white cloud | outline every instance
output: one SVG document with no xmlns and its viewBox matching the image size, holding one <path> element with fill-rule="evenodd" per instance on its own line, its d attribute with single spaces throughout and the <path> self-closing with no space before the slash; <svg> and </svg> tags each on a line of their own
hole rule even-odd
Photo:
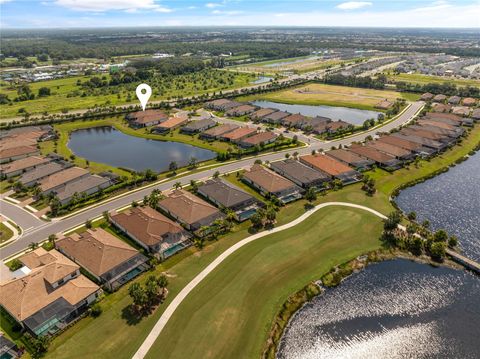
<svg viewBox="0 0 480 359">
<path fill-rule="evenodd" d="M 13 0 L 0 0 L 0 4 L 1 4 L 12 1 Z"/>
<path fill-rule="evenodd" d="M 355 1 L 351 1 L 349 2 L 345 2 L 340 4 L 336 6 L 338 9 L 345 10 L 354 10 L 362 8 L 371 6 L 373 5 L 372 2 Z"/>
<path fill-rule="evenodd" d="M 428 12 L 433 11 L 440 10 L 452 7 L 453 6 L 446 1 L 442 0 L 438 1 L 436 1 L 431 3 L 430 5 L 423 7 L 416 8 L 412 11 L 419 12 Z"/>
<path fill-rule="evenodd" d="M 208 8 L 213 8 L 223 6 L 223 4 L 217 3 L 208 3 L 204 5 Z"/>
<path fill-rule="evenodd" d="M 134 12 L 137 10 L 152 10 L 160 12 L 171 12 L 172 10 L 160 5 L 153 0 L 77 0 L 56 0 L 55 4 L 74 10 L 81 11 L 88 11 L 99 12 L 113 10 L 124 10 L 130 12 Z"/>
<path fill-rule="evenodd" d="M 243 13 L 243 11 L 226 11 L 218 10 L 214 10 L 213 9 L 212 14 L 217 15 L 226 15 L 228 16 L 239 15 Z"/>
</svg>

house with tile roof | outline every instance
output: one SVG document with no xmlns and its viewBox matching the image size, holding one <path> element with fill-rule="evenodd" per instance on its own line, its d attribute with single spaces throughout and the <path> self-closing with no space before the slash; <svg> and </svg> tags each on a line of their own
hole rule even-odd
<svg viewBox="0 0 480 359">
<path fill-rule="evenodd" d="M 74 233 L 68 236 L 59 238 L 56 242 L 56 249 L 83 268 L 96 278 L 98 282 L 105 286 L 106 290 L 113 291 L 149 268 L 148 262 L 148 258 L 131 246 L 101 228 L 89 229 L 80 234 Z"/>
<path fill-rule="evenodd" d="M 345 184 L 353 183 L 359 181 L 361 177 L 360 173 L 342 162 L 335 159 L 324 154 L 313 154 L 313 155 L 300 156 L 300 162 L 301 162 L 308 166 L 324 173 L 328 175 L 333 179 L 337 179 L 341 180 Z"/>
<path fill-rule="evenodd" d="M 0 283 L 0 305 L 24 328 L 36 336 L 52 335 L 60 331 L 84 313 L 92 303 L 96 301 L 102 292 L 99 286 L 80 274 L 80 267 L 75 263 L 54 249 L 48 252 L 41 247 L 18 258 L 25 267 L 23 272 L 28 274 Z"/>
<path fill-rule="evenodd" d="M 141 207 L 139 206 L 117 213 L 110 215 L 110 221 L 113 224 L 139 245 L 162 260 L 167 258 L 181 250 L 188 247 L 192 244 L 190 233 L 177 223 L 150 207 Z"/>
</svg>

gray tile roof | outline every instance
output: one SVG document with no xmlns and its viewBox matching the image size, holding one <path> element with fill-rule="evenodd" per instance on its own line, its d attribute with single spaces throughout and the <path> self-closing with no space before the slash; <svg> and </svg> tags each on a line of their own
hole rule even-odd
<svg viewBox="0 0 480 359">
<path fill-rule="evenodd" d="M 243 191 L 231 184 L 225 182 L 219 179 L 207 180 L 203 185 L 198 187 L 198 192 L 206 197 L 211 199 L 227 208 L 233 207 L 240 204 L 244 202 L 251 201 L 253 197 L 249 194 Z"/>
</svg>

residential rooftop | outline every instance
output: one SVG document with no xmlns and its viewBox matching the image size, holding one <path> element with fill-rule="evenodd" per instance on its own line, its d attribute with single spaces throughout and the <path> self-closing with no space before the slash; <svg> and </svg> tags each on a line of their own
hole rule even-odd
<svg viewBox="0 0 480 359">
<path fill-rule="evenodd" d="M 45 178 L 41 179 L 39 183 L 40 187 L 43 192 L 51 190 L 61 185 L 69 182 L 73 180 L 89 174 L 88 170 L 78 167 L 72 167 L 55 173 Z"/>
<path fill-rule="evenodd" d="M 308 155 L 300 157 L 300 160 L 304 163 L 324 172 L 331 176 L 335 176 L 354 171 L 352 168 L 337 160 L 331 157 L 327 156 L 323 154 L 316 154 L 312 155 Z"/>
<path fill-rule="evenodd" d="M 264 189 L 270 193 L 277 193 L 296 186 L 293 182 L 283 177 L 259 164 L 255 164 L 248 170 L 244 173 L 244 177 L 260 187 Z"/>
</svg>

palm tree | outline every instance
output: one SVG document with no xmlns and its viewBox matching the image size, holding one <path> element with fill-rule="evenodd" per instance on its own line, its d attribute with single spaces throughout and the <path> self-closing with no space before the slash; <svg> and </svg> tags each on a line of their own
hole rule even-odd
<svg viewBox="0 0 480 359">
<path fill-rule="evenodd" d="M 31 242 L 28 247 L 29 247 L 29 249 L 33 251 L 34 250 L 38 248 L 38 243 L 34 242 Z"/>
<path fill-rule="evenodd" d="M 165 290 L 168 285 L 168 278 L 163 274 L 161 274 L 158 278 L 158 285 L 162 291 L 162 296 L 164 296 Z"/>
<path fill-rule="evenodd" d="M 177 169 L 178 169 L 178 166 L 176 162 L 174 161 L 172 161 L 169 165 L 169 170 L 173 173 L 175 174 Z"/>
<path fill-rule="evenodd" d="M 219 178 L 220 174 L 220 173 L 221 172 L 217 171 L 213 174 L 213 178 L 215 179 Z"/>
<path fill-rule="evenodd" d="M 315 201 L 317 198 L 317 194 L 314 188 L 310 187 L 311 188 L 308 188 L 305 194 L 305 199 L 311 203 Z"/>
<path fill-rule="evenodd" d="M 52 234 L 48 236 L 48 241 L 54 248 L 55 244 L 55 240 L 57 239 L 57 236 L 54 234 Z"/>
<path fill-rule="evenodd" d="M 191 180 L 190 182 L 190 186 L 191 186 L 193 192 L 197 192 L 198 188 L 197 182 L 195 180 Z"/>
<path fill-rule="evenodd" d="M 157 279 L 154 275 L 150 275 L 147 279 L 145 283 L 145 289 L 146 299 L 150 305 L 153 303 L 158 296 L 158 289 L 159 287 Z"/>
<path fill-rule="evenodd" d="M 133 304 L 138 308 L 142 308 L 146 301 L 146 294 L 144 290 L 139 283 L 132 283 L 128 289 L 129 296 L 133 299 Z"/>
<path fill-rule="evenodd" d="M 181 189 L 182 187 L 182 186 L 181 182 L 175 182 L 173 187 L 176 189 Z"/>
</svg>

